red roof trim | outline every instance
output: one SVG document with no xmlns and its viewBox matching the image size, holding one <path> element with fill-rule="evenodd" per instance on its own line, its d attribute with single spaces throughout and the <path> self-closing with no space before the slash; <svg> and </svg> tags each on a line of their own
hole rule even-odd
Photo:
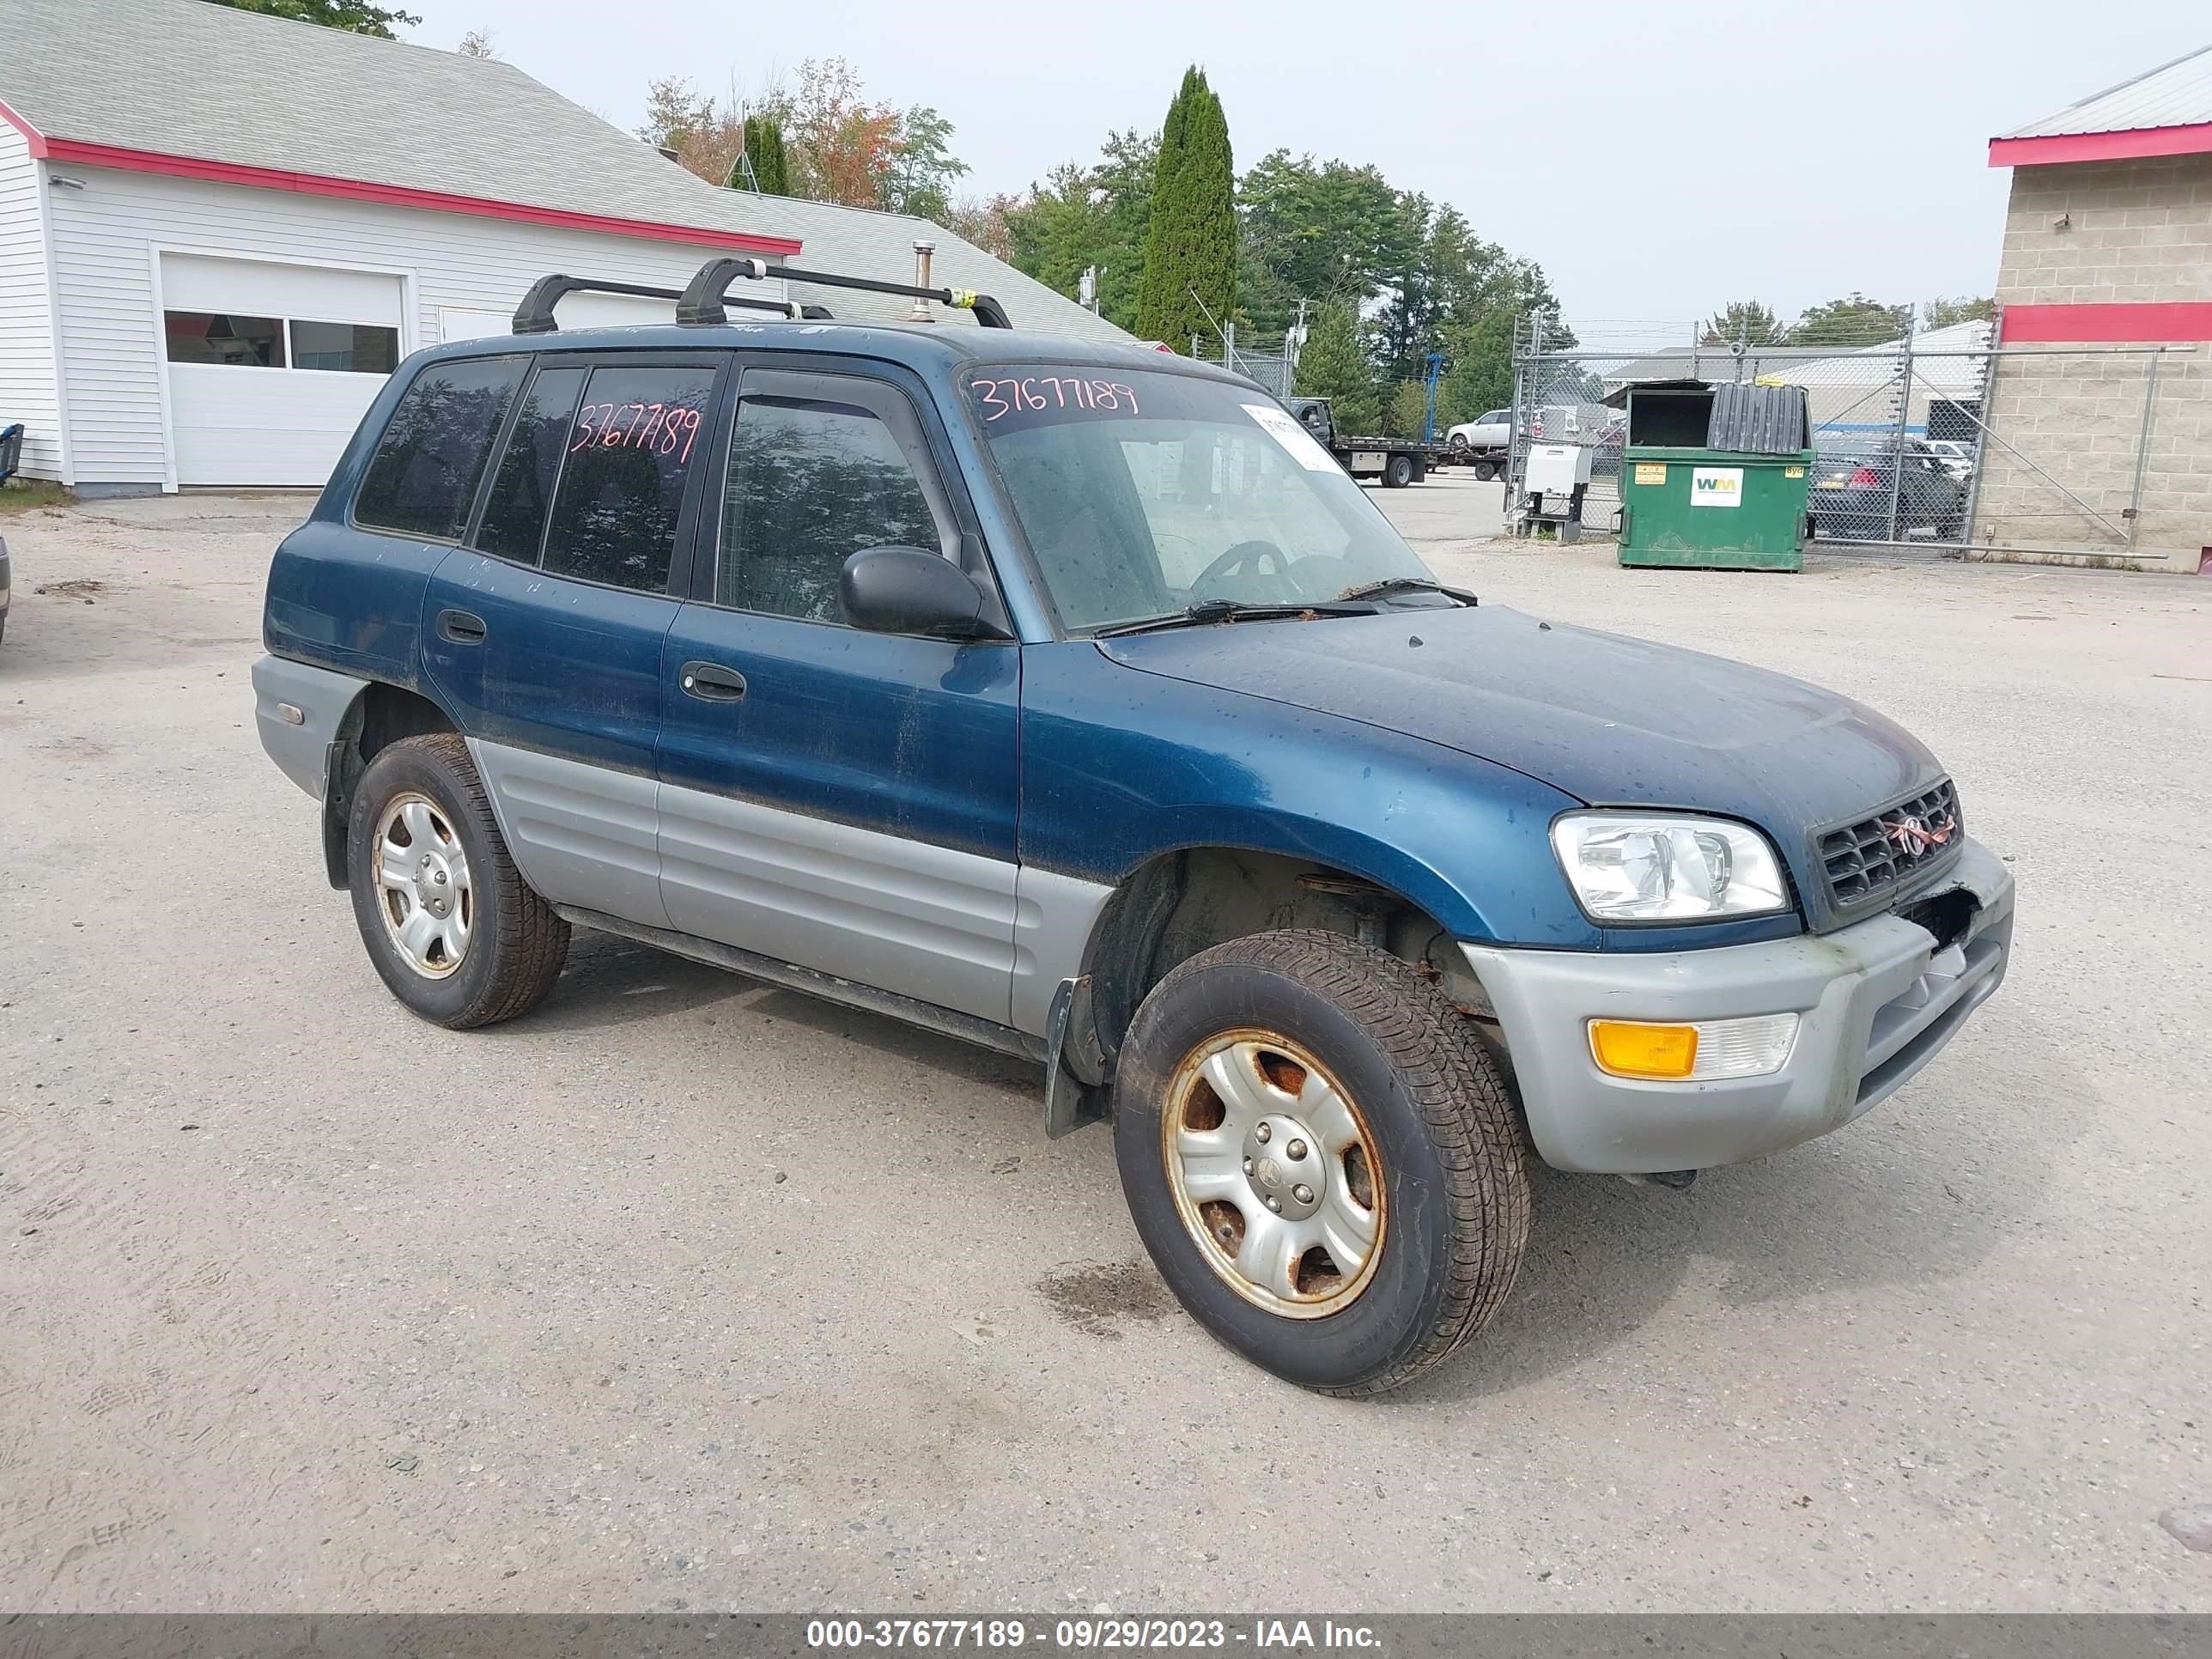
<svg viewBox="0 0 2212 1659">
<path fill-rule="evenodd" d="M 1994 138 L 1990 143 L 1989 165 L 1993 167 L 2132 159 L 2212 153 L 2212 122 L 2191 125 L 2080 134 Z"/>
<path fill-rule="evenodd" d="M 2147 303 L 2006 305 L 2002 310 L 2002 337 L 2004 343 L 2166 343 L 2212 341 L 2212 302 L 2150 302 Z"/>
<path fill-rule="evenodd" d="M 20 131 L 26 138 L 32 158 L 42 158 L 48 153 L 46 137 L 3 101 L 0 101 L 0 118 Z"/>
<path fill-rule="evenodd" d="M 71 140 L 41 137 L 2 105 L 0 112 L 33 139 L 33 152 L 55 161 L 499 219 L 623 236 L 736 248 L 751 252 L 788 257 L 802 252 L 802 242 L 793 239 L 578 212 L 315 174 L 215 161 Z"/>
</svg>

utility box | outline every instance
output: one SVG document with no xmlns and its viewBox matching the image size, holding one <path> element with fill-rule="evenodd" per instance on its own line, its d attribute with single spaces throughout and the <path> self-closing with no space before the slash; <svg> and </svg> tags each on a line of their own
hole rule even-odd
<svg viewBox="0 0 2212 1659">
<path fill-rule="evenodd" d="M 1526 459 L 1524 489 L 1532 494 L 1571 495 L 1577 486 L 1587 486 L 1591 478 L 1592 453 L 1589 448 L 1570 444 L 1539 444 L 1532 447 Z"/>
<path fill-rule="evenodd" d="M 1685 380 L 1630 384 L 1607 400 L 1626 407 L 1627 419 L 1620 473 L 1622 513 L 1618 561 L 1622 566 L 1801 571 L 1808 528 L 1808 498 L 1814 460 L 1805 391 L 1799 386 Z"/>
</svg>

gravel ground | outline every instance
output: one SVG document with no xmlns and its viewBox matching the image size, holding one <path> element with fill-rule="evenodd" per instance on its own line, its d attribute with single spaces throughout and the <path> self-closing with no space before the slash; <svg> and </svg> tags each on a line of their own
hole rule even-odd
<svg viewBox="0 0 2212 1659">
<path fill-rule="evenodd" d="M 1709 1172 L 1686 1194 L 1542 1173 L 1528 1264 L 1508 1309 L 1479 1343 L 1420 1385 L 1376 1404 L 1320 1401 L 1243 1367 L 1170 1306 L 1124 1217 L 1104 1134 L 1042 1140 L 1036 1077 L 1014 1063 L 606 939 L 582 938 L 550 1004 L 495 1032 L 452 1036 L 411 1019 L 382 991 L 319 863 L 313 807 L 258 753 L 247 682 L 266 556 L 301 499 L 187 497 L 4 518 L 17 599 L 0 671 L 0 1609 L 1276 1608 L 1279 1609 L 2212 1609 L 2212 1555 L 2185 1549 L 2158 1517 L 2212 1499 L 2206 1305 L 2212 966 L 2197 902 L 2212 853 L 2212 582 L 1991 567 L 1826 562 L 1800 578 L 1618 571 L 1604 550 L 1486 544 L 1498 489 L 1452 477 L 1379 498 L 1441 568 L 1493 601 L 1737 655 L 1849 690 L 1918 730 L 1955 769 L 1975 831 L 2015 862 L 2021 893 L 2017 963 L 2006 989 L 1911 1086 L 1851 1129 L 1765 1164 Z"/>
</svg>

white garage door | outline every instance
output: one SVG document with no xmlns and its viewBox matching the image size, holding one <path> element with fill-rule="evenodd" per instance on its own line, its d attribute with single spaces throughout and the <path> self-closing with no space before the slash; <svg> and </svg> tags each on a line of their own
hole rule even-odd
<svg viewBox="0 0 2212 1659">
<path fill-rule="evenodd" d="M 164 253 L 161 276 L 173 447 L 180 485 L 315 485 L 324 483 L 355 428 L 401 356 L 402 282 L 397 276 Z"/>
</svg>

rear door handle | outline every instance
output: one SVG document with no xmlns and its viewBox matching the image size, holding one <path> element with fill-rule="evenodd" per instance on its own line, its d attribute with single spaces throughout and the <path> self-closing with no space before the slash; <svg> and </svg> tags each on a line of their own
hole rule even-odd
<svg viewBox="0 0 2212 1659">
<path fill-rule="evenodd" d="M 474 614 L 454 609 L 446 609 L 440 611 L 436 619 L 437 631 L 442 638 L 458 644 L 482 644 L 487 637 L 487 627 L 483 619 Z"/>
<path fill-rule="evenodd" d="M 680 688 L 689 696 L 708 702 L 732 702 L 744 699 L 747 685 L 743 675 L 732 668 L 702 660 L 685 662 L 680 672 Z"/>
</svg>

